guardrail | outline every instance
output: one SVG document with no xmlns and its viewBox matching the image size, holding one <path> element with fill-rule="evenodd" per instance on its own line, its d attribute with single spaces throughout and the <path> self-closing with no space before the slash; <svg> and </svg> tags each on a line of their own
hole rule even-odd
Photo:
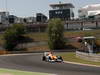
<svg viewBox="0 0 100 75">
<path fill-rule="evenodd" d="M 76 57 L 78 57 L 85 60 L 97 62 L 100 62 L 100 54 L 93 54 L 84 52 L 76 51 Z"/>
</svg>

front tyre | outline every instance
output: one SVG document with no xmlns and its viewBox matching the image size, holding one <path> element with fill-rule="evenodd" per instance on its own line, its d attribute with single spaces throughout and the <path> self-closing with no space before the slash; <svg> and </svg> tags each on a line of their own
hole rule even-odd
<svg viewBox="0 0 100 75">
<path fill-rule="evenodd" d="M 60 56 L 58 56 L 58 60 L 59 58 L 62 62 L 63 60 L 64 59 Z"/>
</svg>

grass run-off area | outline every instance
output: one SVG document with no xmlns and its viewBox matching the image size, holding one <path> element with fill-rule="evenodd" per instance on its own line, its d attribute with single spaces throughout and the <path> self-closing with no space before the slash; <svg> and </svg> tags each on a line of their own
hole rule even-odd
<svg viewBox="0 0 100 75">
<path fill-rule="evenodd" d="M 76 57 L 75 52 L 66 52 L 68 53 L 64 53 L 58 54 L 63 57 L 64 61 L 76 62 L 77 63 L 87 64 L 100 66 L 100 62 L 93 62 L 81 59 Z"/>
<path fill-rule="evenodd" d="M 74 37 L 77 36 L 75 37 L 80 36 L 96 36 L 99 40 L 100 36 L 99 37 L 100 33 L 100 29 L 96 30 L 92 30 L 88 31 L 68 31 L 64 32 L 64 37 Z M 46 32 L 38 32 L 34 33 L 29 33 L 24 35 L 27 36 L 35 40 L 36 41 L 47 41 L 48 40 L 48 36 Z"/>
<path fill-rule="evenodd" d="M 31 72 L 22 71 L 14 70 L 4 69 L 0 69 L 0 75 L 48 75 L 50 74 L 43 73 Z"/>
</svg>

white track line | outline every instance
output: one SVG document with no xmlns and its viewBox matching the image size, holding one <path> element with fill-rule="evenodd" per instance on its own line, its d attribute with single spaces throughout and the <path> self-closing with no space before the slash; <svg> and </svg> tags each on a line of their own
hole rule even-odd
<svg viewBox="0 0 100 75">
<path fill-rule="evenodd" d="M 85 64 L 74 62 L 64 61 L 64 63 L 74 64 L 79 65 L 92 67 L 99 67 L 100 69 L 100 66 L 95 65 Z"/>
</svg>

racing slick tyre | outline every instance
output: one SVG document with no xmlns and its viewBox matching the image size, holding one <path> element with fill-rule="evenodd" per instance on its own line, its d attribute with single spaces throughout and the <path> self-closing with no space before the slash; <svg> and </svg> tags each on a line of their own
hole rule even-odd
<svg viewBox="0 0 100 75">
<path fill-rule="evenodd" d="M 58 56 L 57 59 L 61 59 L 59 60 L 63 61 L 63 58 L 60 56 Z"/>
<path fill-rule="evenodd" d="M 46 57 L 44 55 L 42 58 L 42 61 L 45 61 L 46 59 Z"/>
</svg>

